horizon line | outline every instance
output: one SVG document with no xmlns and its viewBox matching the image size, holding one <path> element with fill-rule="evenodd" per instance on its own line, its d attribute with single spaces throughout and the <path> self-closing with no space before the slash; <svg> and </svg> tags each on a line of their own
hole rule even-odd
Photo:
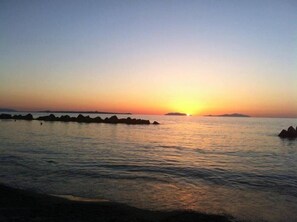
<svg viewBox="0 0 297 222">
<path fill-rule="evenodd" d="M 29 112 L 36 113 L 80 113 L 101 114 L 105 114 L 126 115 L 162 115 L 166 116 L 166 113 L 159 114 L 149 113 L 143 113 L 123 112 L 104 111 L 92 110 L 94 111 L 88 110 L 51 110 L 47 109 L 41 110 L 18 110 L 11 108 L 0 108 L 0 113 L 7 112 L 26 112 L 31 113 Z M 216 117 L 237 118 L 244 118 L 242 117 L 235 117 L 221 116 L 223 115 L 236 113 L 239 114 L 247 115 L 251 118 L 297 118 L 297 113 L 296 116 L 283 116 L 263 115 L 251 115 L 243 113 L 231 112 L 233 113 L 213 114 L 190 114 L 189 112 L 189 116 L 185 116 L 188 117 Z"/>
</svg>

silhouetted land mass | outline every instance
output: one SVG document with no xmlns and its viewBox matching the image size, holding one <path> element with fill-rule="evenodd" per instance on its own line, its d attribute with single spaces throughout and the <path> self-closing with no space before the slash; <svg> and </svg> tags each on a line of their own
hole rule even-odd
<svg viewBox="0 0 297 222">
<path fill-rule="evenodd" d="M 233 113 L 234 114 L 229 114 L 215 115 L 206 115 L 204 116 L 211 117 L 250 117 L 250 116 L 245 114 Z"/>
<path fill-rule="evenodd" d="M 109 118 L 107 117 L 103 119 L 102 118 L 98 116 L 94 118 L 92 118 L 88 116 L 84 116 L 80 114 L 76 117 L 71 117 L 68 115 L 62 115 L 61 117 L 57 117 L 53 114 L 51 114 L 47 116 L 41 116 L 37 118 L 33 118 L 32 114 L 22 115 L 20 115 L 0 114 L 0 119 L 4 119 L 25 120 L 29 120 L 52 121 L 68 122 L 89 123 L 100 123 L 119 124 L 140 125 L 148 125 L 152 123 L 148 120 L 132 118 L 128 117 L 129 118 L 118 118 L 118 117 L 114 115 Z M 160 124 L 156 121 L 155 120 L 152 124 L 156 125 Z"/>
<path fill-rule="evenodd" d="M 56 111 L 44 110 L 42 111 L 38 111 L 36 112 L 47 113 L 75 113 L 90 114 L 108 114 L 123 115 L 132 115 L 132 113 L 124 113 L 114 112 L 110 112 L 94 111 Z"/>
<path fill-rule="evenodd" d="M 295 139 L 297 138 L 297 126 L 296 129 L 292 126 L 290 126 L 287 130 L 283 129 L 279 134 L 278 136 L 282 138 Z"/>
<path fill-rule="evenodd" d="M 17 110 L 6 108 L 0 108 L 0 112 L 17 112 Z"/>
<path fill-rule="evenodd" d="M 195 222 L 230 222 L 235 220 L 229 216 L 207 214 L 190 211 L 156 211 L 144 210 L 122 204 L 110 202 L 93 202 L 73 201 L 57 197 L 32 192 L 13 188 L 4 185 L 0 185 L 0 222 L 30 221 L 49 222 L 55 221 L 62 222 L 68 221 L 79 222 L 99 221 L 102 222 Z"/>
<path fill-rule="evenodd" d="M 179 116 L 184 116 L 188 115 L 185 113 L 173 112 L 169 112 L 171 113 L 167 113 L 164 115 L 168 115 Z"/>
</svg>

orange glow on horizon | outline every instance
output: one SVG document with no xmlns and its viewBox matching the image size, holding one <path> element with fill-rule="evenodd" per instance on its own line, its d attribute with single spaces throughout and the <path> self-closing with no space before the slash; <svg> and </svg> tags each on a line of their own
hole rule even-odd
<svg viewBox="0 0 297 222">
<path fill-rule="evenodd" d="M 140 93 L 125 91 L 120 93 L 98 92 L 94 90 L 75 91 L 61 90 L 53 89 L 49 91 L 38 90 L 39 94 L 29 90 L 24 91 L 18 90 L 6 91 L 6 97 L 1 98 L 1 107 L 10 108 L 27 111 L 52 110 L 58 110 L 65 111 L 69 110 L 78 111 L 91 111 L 118 112 L 138 114 L 149 114 L 162 115 L 169 112 L 179 112 L 189 114 L 193 116 L 214 115 L 218 115 L 228 113 L 240 113 L 258 117 L 297 117 L 297 105 L 293 105 L 290 99 L 274 99 L 277 97 L 258 96 L 256 101 L 253 95 L 247 95 L 243 92 L 238 92 L 235 97 L 227 96 L 231 94 L 227 91 L 219 95 L 214 93 L 208 95 L 202 90 L 197 92 L 193 90 L 192 92 L 188 91 L 184 92 L 179 90 L 172 89 L 169 91 L 159 91 L 144 90 Z M 284 111 L 283 107 L 292 107 Z"/>
</svg>

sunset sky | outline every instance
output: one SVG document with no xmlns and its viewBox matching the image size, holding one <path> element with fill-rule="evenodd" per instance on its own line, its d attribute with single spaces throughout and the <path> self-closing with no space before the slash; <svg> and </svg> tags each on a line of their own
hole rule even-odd
<svg viewBox="0 0 297 222">
<path fill-rule="evenodd" d="M 126 112 L 145 114 L 162 114 L 175 111 L 189 113 L 193 115 L 218 114 L 238 112 L 256 116 L 270 116 L 297 117 L 297 1 L 274 0 L 221 1 L 217 0 L 191 1 L 147 1 L 143 0 L 95 1 L 49 1 L 43 0 L 27 1 L 0 0 L 0 107 L 22 110 L 92 110 Z"/>
</svg>

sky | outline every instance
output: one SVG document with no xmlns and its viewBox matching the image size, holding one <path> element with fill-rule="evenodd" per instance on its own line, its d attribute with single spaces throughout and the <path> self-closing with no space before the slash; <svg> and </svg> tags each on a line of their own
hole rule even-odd
<svg viewBox="0 0 297 222">
<path fill-rule="evenodd" d="M 279 117 L 297 117 L 297 0 L 270 0 L 252 1 L 220 0 L 170 1 L 120 0 L 92 1 L 43 0 L 29 1 L 0 0 L 0 107 L 31 111 L 36 110 L 90 110 L 122 112 L 130 112 L 138 114 L 163 114 L 169 112 L 181 112 L 198 115 L 232 113 L 237 112 L 256 116 Z"/>
</svg>

